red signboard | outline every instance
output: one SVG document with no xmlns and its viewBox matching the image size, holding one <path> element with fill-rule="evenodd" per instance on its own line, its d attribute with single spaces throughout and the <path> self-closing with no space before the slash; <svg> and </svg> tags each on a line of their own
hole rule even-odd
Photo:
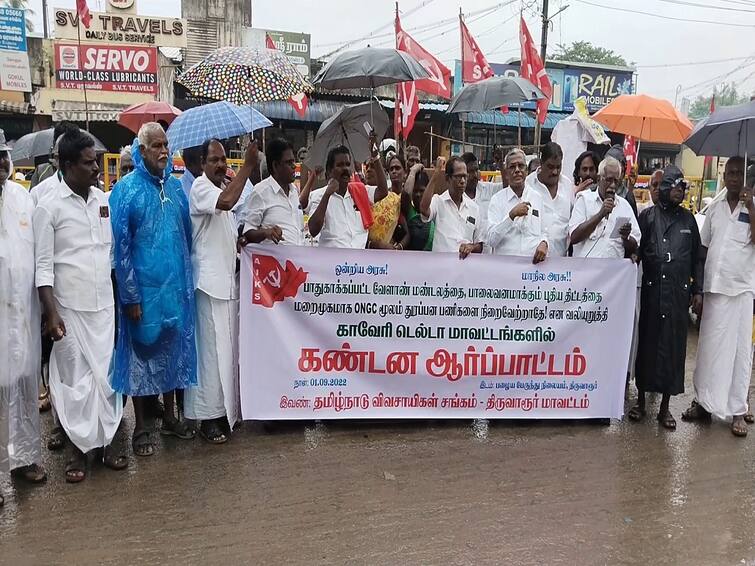
<svg viewBox="0 0 755 566">
<path fill-rule="evenodd" d="M 55 42 L 55 67 L 57 88 L 66 89 L 81 89 L 85 82 L 87 90 L 99 90 L 119 92 L 154 94 L 158 93 L 158 77 L 157 50 L 153 47 L 138 47 L 110 44 L 84 44 L 80 46 L 76 44 Z"/>
</svg>

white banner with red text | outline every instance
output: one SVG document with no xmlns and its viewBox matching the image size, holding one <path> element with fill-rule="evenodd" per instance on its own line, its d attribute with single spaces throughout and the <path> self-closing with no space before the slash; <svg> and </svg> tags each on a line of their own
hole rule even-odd
<svg viewBox="0 0 755 566">
<path fill-rule="evenodd" d="M 456 254 L 257 245 L 249 245 L 242 254 L 240 316 L 240 385 L 243 417 L 251 420 L 382 418 L 556 418 L 560 419 L 621 418 L 634 318 L 636 266 L 628 260 L 550 258 L 535 267 L 529 259 L 475 254 L 461 261 Z"/>
</svg>

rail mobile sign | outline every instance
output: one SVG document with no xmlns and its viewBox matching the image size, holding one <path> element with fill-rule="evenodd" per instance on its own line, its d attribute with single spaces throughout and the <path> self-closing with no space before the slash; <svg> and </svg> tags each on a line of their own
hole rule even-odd
<svg viewBox="0 0 755 566">
<path fill-rule="evenodd" d="M 55 67 L 57 88 L 66 89 L 81 89 L 86 82 L 86 89 L 119 92 L 156 94 L 158 90 L 158 69 L 156 48 L 149 47 L 101 44 L 78 44 L 55 42 Z"/>
<path fill-rule="evenodd" d="M 633 327 L 636 268 L 629 260 L 550 258 L 536 267 L 526 258 L 475 255 L 462 261 L 457 254 L 374 251 L 259 245 L 252 245 L 242 255 L 240 306 L 240 388 L 244 419 L 457 418 L 619 418 L 623 413 L 624 387 Z"/>
</svg>

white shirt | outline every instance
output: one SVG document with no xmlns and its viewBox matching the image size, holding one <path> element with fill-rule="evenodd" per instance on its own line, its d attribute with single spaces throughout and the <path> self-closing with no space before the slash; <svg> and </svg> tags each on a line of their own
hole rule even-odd
<svg viewBox="0 0 755 566">
<path fill-rule="evenodd" d="M 215 185 L 204 174 L 194 181 L 190 192 L 189 207 L 192 225 L 192 247 L 191 254 L 194 284 L 195 288 L 216 299 L 229 300 L 238 298 L 238 289 L 235 276 L 237 235 L 235 218 L 232 212 L 217 209 L 217 202 L 223 191 Z"/>
<path fill-rule="evenodd" d="M 478 205 L 480 218 L 480 226 L 479 226 L 481 237 L 484 238 L 488 224 L 488 210 L 492 197 L 504 189 L 502 182 L 492 182 L 478 181 L 474 201 Z"/>
<path fill-rule="evenodd" d="M 625 258 L 625 252 L 623 242 L 620 236 L 611 238 L 615 231 L 617 222 L 621 219 L 628 220 L 631 224 L 631 236 L 639 245 L 641 234 L 637 220 L 631 207 L 626 199 L 616 195 L 614 208 L 607 218 L 601 219 L 593 232 L 582 242 L 573 245 L 573 257 L 610 258 Z M 579 193 L 576 200 L 569 225 L 569 232 L 570 236 L 581 224 L 598 214 L 602 207 L 603 203 L 598 191 L 584 190 Z"/>
<path fill-rule="evenodd" d="M 433 195 L 430 207 L 430 216 L 421 218 L 426 223 L 435 221 L 435 229 L 432 252 L 447 252 L 458 253 L 461 244 L 468 243 L 478 243 L 481 232 L 479 227 L 480 221 L 479 206 L 463 192 L 461 205 L 457 207 L 456 203 L 452 199 L 448 190 L 440 195 Z"/>
<path fill-rule="evenodd" d="M 540 194 L 524 188 L 521 200 L 511 188 L 507 187 L 492 197 L 488 211 L 488 223 L 487 242 L 496 255 L 522 256 L 533 257 L 537 247 L 543 240 L 547 242 L 542 225 L 542 200 Z M 529 202 L 531 206 L 527 215 L 512 220 L 509 213 L 519 202 Z"/>
<path fill-rule="evenodd" d="M 537 191 L 541 196 L 543 204 L 542 224 L 549 244 L 549 256 L 557 257 L 566 256 L 568 249 L 568 231 L 574 197 L 572 180 L 562 174 L 558 184 L 556 197 L 552 198 L 548 188 L 538 180 L 537 175 L 540 169 L 526 177 L 525 187 Z"/>
<path fill-rule="evenodd" d="M 751 242 L 751 237 L 748 210 L 739 202 L 733 212 L 725 198 L 708 208 L 701 235 L 702 246 L 708 247 L 704 278 L 704 292 L 716 293 L 734 297 L 746 292 L 755 292 L 755 246 Z"/>
<path fill-rule="evenodd" d="M 53 192 L 61 183 L 61 179 L 58 172 L 55 173 L 30 189 L 30 195 L 34 201 L 35 207 L 45 197 Z"/>
<path fill-rule="evenodd" d="M 304 230 L 303 213 L 300 208 L 299 191 L 293 183 L 289 185 L 288 196 L 272 176 L 257 184 L 246 203 L 244 232 L 278 225 L 283 230 L 283 239 L 280 243 L 286 245 L 304 246 Z M 271 240 L 267 239 L 262 242 L 272 244 Z"/>
<path fill-rule="evenodd" d="M 110 256 L 112 241 L 112 232 L 108 202 L 104 194 L 99 188 L 91 187 L 89 197 L 86 201 L 70 189 L 65 182 L 61 180 L 55 193 L 51 193 L 51 197 L 41 200 L 34 212 L 33 225 L 35 239 L 36 287 L 52 286 L 55 298 L 63 307 L 79 311 L 96 312 L 112 306 L 114 302 L 111 278 L 111 265 Z"/>
<path fill-rule="evenodd" d="M 362 249 L 366 247 L 368 232 L 364 227 L 361 216 L 348 190 L 342 198 L 337 192 L 331 195 L 327 207 L 324 222 L 319 235 L 319 247 L 328 247 Z M 327 186 L 311 192 L 309 201 L 308 212 L 310 217 L 314 214 L 325 193 Z M 365 185 L 370 203 L 374 205 L 375 186 Z"/>
</svg>

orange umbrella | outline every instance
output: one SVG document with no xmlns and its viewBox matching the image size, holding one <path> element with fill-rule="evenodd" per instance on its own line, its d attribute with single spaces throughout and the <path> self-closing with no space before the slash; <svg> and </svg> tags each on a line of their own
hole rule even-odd
<svg viewBox="0 0 755 566">
<path fill-rule="evenodd" d="M 159 121 L 163 121 L 169 124 L 178 116 L 181 114 L 181 110 L 165 102 L 153 101 L 135 104 L 128 107 L 119 114 L 118 123 L 136 133 L 142 124 L 149 122 Z"/>
<path fill-rule="evenodd" d="M 621 95 L 596 113 L 593 118 L 613 131 L 619 133 L 632 136 L 643 141 L 661 143 L 681 144 L 690 134 L 693 128 L 692 123 L 684 116 L 676 110 L 670 102 L 645 95 Z"/>
</svg>

